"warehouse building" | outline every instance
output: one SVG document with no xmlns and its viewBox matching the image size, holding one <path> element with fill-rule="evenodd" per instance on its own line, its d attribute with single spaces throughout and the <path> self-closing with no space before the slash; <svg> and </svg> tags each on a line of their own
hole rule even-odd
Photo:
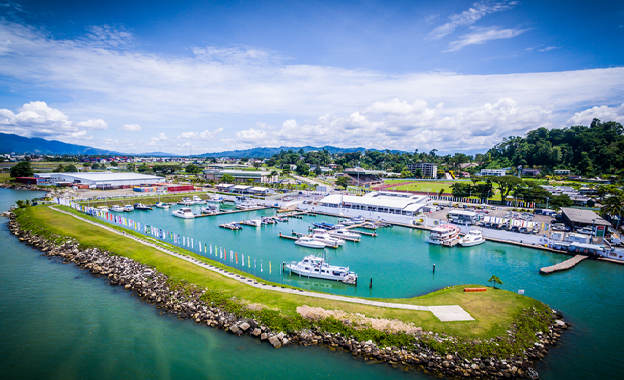
<svg viewBox="0 0 624 380">
<path fill-rule="evenodd" d="M 233 177 L 236 182 L 246 182 L 247 180 L 251 180 L 255 183 L 267 183 L 276 182 L 278 179 L 278 175 L 271 175 L 271 172 L 259 170 L 257 171 L 229 170 L 213 169 L 207 169 L 203 171 L 205 179 L 208 180 L 221 181 L 223 175 L 227 174 Z"/>
<path fill-rule="evenodd" d="M 127 187 L 165 183 L 165 178 L 152 175 L 148 175 L 130 172 L 115 173 L 111 172 L 88 172 L 86 173 L 75 172 L 71 173 L 38 173 L 33 176 L 44 179 L 50 183 L 65 185 L 86 185 L 90 188 L 99 188 L 99 189 Z"/>
</svg>

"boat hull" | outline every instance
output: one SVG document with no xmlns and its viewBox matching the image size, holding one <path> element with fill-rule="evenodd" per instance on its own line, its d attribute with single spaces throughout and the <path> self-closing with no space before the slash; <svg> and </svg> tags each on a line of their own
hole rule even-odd
<svg viewBox="0 0 624 380">
<path fill-rule="evenodd" d="M 466 242 L 460 241 L 459 243 L 460 245 L 465 247 L 474 246 L 485 243 L 485 240 L 483 239 L 479 240 L 477 240 Z"/>
<path fill-rule="evenodd" d="M 320 244 L 313 244 L 305 242 L 300 242 L 296 241 L 295 243 L 296 245 L 308 248 L 319 249 L 324 249 L 326 245 L 324 243 L 318 242 Z"/>
</svg>

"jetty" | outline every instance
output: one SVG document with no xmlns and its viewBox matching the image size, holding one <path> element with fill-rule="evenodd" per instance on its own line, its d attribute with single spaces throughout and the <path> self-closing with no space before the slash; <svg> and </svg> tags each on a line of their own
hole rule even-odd
<svg viewBox="0 0 624 380">
<path fill-rule="evenodd" d="M 573 267 L 580 262 L 588 258 L 588 256 L 582 255 L 576 255 L 576 256 L 560 263 L 550 266 L 541 268 L 539 273 L 545 274 L 549 274 L 554 272 L 561 271 L 569 269 Z"/>
<path fill-rule="evenodd" d="M 354 232 L 356 232 L 359 234 L 367 236 L 376 237 L 378 233 L 374 232 L 370 232 L 358 230 L 354 230 Z M 345 230 L 346 229 L 350 230 L 355 228 L 362 227 L 366 223 L 361 223 L 363 224 L 358 224 L 349 226 L 345 226 Z"/>
<path fill-rule="evenodd" d="M 208 214 L 196 214 L 195 218 L 205 217 L 222 215 L 239 213 L 244 212 L 262 210 L 271 208 L 269 207 L 253 207 L 255 208 L 251 208 L 242 210 L 236 210 L 220 211 Z"/>
</svg>

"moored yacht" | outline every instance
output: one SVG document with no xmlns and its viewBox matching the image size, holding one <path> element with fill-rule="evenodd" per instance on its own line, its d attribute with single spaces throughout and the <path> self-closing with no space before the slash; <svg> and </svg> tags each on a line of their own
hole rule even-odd
<svg viewBox="0 0 624 380">
<path fill-rule="evenodd" d="M 469 230 L 468 234 L 467 234 L 462 238 L 460 239 L 459 244 L 462 246 L 472 246 L 481 244 L 485 242 L 485 240 L 482 235 L 481 231 L 474 229 L 473 230 Z"/>
<path fill-rule="evenodd" d="M 119 205 L 113 205 L 110 210 L 110 211 L 117 212 L 122 212 L 124 211 L 124 207 L 123 207 Z"/>
<path fill-rule="evenodd" d="M 123 210 L 123 211 L 127 212 L 131 212 L 134 211 L 134 206 L 130 205 L 124 205 Z"/>
<path fill-rule="evenodd" d="M 108 212 L 109 210 L 110 209 L 106 206 L 99 206 L 96 208 L 100 211 L 104 212 Z"/>
<path fill-rule="evenodd" d="M 292 262 L 284 265 L 291 271 L 290 272 L 301 276 L 340 281 L 349 284 L 357 284 L 358 275 L 356 273 L 349 271 L 349 267 L 342 267 L 330 265 L 321 255 L 316 256 L 310 255 L 305 257 L 301 262 Z"/>
<path fill-rule="evenodd" d="M 460 232 L 460 228 L 454 225 L 450 224 L 443 224 L 445 225 L 440 225 L 436 227 L 430 231 L 429 242 L 431 244 L 442 244 L 447 241 L 452 241 L 458 237 Z"/>
<path fill-rule="evenodd" d="M 345 241 L 342 239 L 332 237 L 326 230 L 322 229 L 314 229 L 313 232 L 312 238 L 317 241 L 321 242 L 327 245 L 328 246 L 332 246 L 332 247 L 344 245 Z"/>
<path fill-rule="evenodd" d="M 205 207 L 201 208 L 201 213 L 204 214 L 213 214 L 219 212 L 219 206 L 215 204 L 208 204 L 207 207 Z"/>
<path fill-rule="evenodd" d="M 317 249 L 321 249 L 325 248 L 326 244 L 325 243 L 314 240 L 312 237 L 308 236 L 301 236 L 296 242 L 295 240 L 295 244 L 300 246 Z"/>
<path fill-rule="evenodd" d="M 207 203 L 206 200 L 202 200 L 199 196 L 194 195 L 192 199 L 192 200 L 194 203 L 195 204 L 205 204 Z"/>
<path fill-rule="evenodd" d="M 152 210 L 152 207 L 141 203 L 138 203 L 134 205 L 134 208 L 137 210 Z"/>
<path fill-rule="evenodd" d="M 184 207 L 179 209 L 172 212 L 172 215 L 176 217 L 187 219 L 191 219 L 195 217 L 195 216 L 190 208 L 186 208 Z"/>
<path fill-rule="evenodd" d="M 347 230 L 349 229 L 343 228 L 339 229 L 334 230 L 330 230 L 329 229 L 328 234 L 333 237 L 338 238 L 345 240 L 360 242 L 361 235 L 357 233 Z"/>
<path fill-rule="evenodd" d="M 186 197 L 181 200 L 182 201 L 177 202 L 178 206 L 179 205 L 189 206 L 195 204 L 195 202 L 190 199 L 191 198 Z"/>
<path fill-rule="evenodd" d="M 159 202 L 154 205 L 158 208 L 161 208 L 165 209 L 170 208 L 170 205 L 166 203 L 160 202 Z"/>
</svg>

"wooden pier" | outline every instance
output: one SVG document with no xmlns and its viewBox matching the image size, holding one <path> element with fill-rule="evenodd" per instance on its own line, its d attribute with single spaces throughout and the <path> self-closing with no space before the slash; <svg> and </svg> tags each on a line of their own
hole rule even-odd
<svg viewBox="0 0 624 380">
<path fill-rule="evenodd" d="M 580 262 L 588 258 L 588 256 L 582 255 L 577 255 L 572 258 L 557 264 L 547 267 L 541 268 L 539 273 L 545 274 L 549 274 L 554 272 L 561 271 L 569 269 L 573 267 Z"/>
</svg>

